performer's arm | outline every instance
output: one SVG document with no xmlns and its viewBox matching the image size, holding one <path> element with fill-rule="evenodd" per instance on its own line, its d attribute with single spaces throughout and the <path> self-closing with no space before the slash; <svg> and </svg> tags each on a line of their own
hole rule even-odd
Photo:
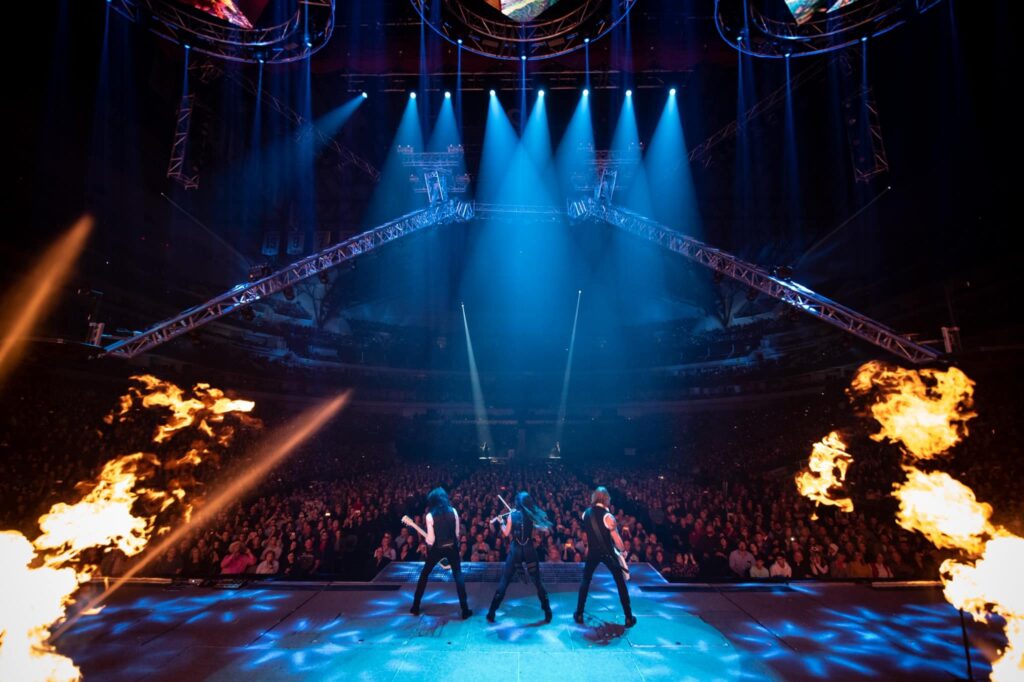
<svg viewBox="0 0 1024 682">
<path fill-rule="evenodd" d="M 430 547 L 435 543 L 435 538 L 432 513 L 427 513 L 425 518 L 426 526 L 426 534 L 425 541 Z"/>
<path fill-rule="evenodd" d="M 457 545 L 460 537 L 460 523 L 458 511 L 453 508 L 455 519 L 455 534 L 456 543 Z"/>
<path fill-rule="evenodd" d="M 607 528 L 609 529 L 611 537 L 617 549 L 621 552 L 625 552 L 624 544 L 618 531 L 616 522 L 613 516 L 609 513 L 604 515 L 604 522 Z"/>
<path fill-rule="evenodd" d="M 502 523 L 502 534 L 506 537 L 510 536 L 512 528 L 512 523 L 511 514 L 508 514 Z"/>
</svg>

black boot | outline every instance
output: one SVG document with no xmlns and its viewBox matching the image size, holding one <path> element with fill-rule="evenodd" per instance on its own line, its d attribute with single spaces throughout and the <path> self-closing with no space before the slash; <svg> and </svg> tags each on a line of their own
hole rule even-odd
<svg viewBox="0 0 1024 682">
<path fill-rule="evenodd" d="M 544 614 L 544 622 L 549 623 L 552 621 L 553 615 L 551 610 L 549 601 L 546 599 L 541 600 L 541 604 Z"/>
<path fill-rule="evenodd" d="M 583 624 L 584 620 L 583 619 L 583 614 L 579 612 L 575 612 L 573 615 L 573 620 L 578 624 Z"/>
<path fill-rule="evenodd" d="M 465 620 L 472 616 L 473 612 L 472 610 L 467 607 L 468 608 L 463 608 L 461 615 L 463 620 Z"/>
<path fill-rule="evenodd" d="M 631 628 L 637 624 L 637 618 L 631 614 L 626 617 L 625 624 L 625 628 Z"/>
<path fill-rule="evenodd" d="M 417 604 L 413 604 L 409 611 L 412 615 L 416 616 L 420 615 L 421 611 L 420 610 L 420 606 Z"/>
<path fill-rule="evenodd" d="M 491 623 L 494 623 L 496 619 L 496 614 L 493 610 L 489 610 L 487 614 L 486 615 L 486 620 Z"/>
</svg>

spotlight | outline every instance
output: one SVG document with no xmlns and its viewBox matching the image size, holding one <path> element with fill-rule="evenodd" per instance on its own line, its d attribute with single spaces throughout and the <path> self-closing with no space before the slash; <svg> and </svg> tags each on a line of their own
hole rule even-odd
<svg viewBox="0 0 1024 682">
<path fill-rule="evenodd" d="M 585 89 L 582 91 L 582 95 L 585 97 L 589 96 L 589 89 Z"/>
<path fill-rule="evenodd" d="M 545 92 L 544 90 L 540 90 L 538 93 L 538 97 L 544 98 L 543 97 L 545 96 Z"/>
<path fill-rule="evenodd" d="M 526 55 L 521 55 L 521 61 L 526 61 L 527 58 Z"/>
<path fill-rule="evenodd" d="M 493 89 L 491 89 L 489 94 L 490 94 L 491 97 L 493 97 L 496 95 L 496 91 Z"/>
<path fill-rule="evenodd" d="M 463 38 L 462 40 L 461 38 L 457 40 L 457 44 L 460 45 L 464 44 L 463 43 Z"/>
<path fill-rule="evenodd" d="M 677 91 L 676 88 L 671 88 L 669 91 L 670 96 L 675 96 Z"/>
<path fill-rule="evenodd" d="M 361 94 L 361 95 L 363 99 L 367 99 L 368 97 L 368 93 L 364 91 Z"/>
<path fill-rule="evenodd" d="M 631 89 L 627 89 L 625 93 L 626 97 L 631 97 L 632 95 L 633 94 Z"/>
<path fill-rule="evenodd" d="M 409 93 L 411 94 L 409 95 L 410 99 L 416 99 L 417 97 L 417 95 L 415 91 Z"/>
<path fill-rule="evenodd" d="M 868 36 L 864 35 L 866 36 L 862 36 L 861 41 L 861 42 L 865 42 L 868 40 Z"/>
<path fill-rule="evenodd" d="M 589 44 L 590 40 L 590 38 L 588 37 L 583 39 L 585 44 Z"/>
<path fill-rule="evenodd" d="M 444 95 L 445 99 L 451 99 L 451 92 L 449 91 L 445 91 Z"/>
<path fill-rule="evenodd" d="M 789 59 L 791 56 L 791 52 L 786 52 L 785 54 L 785 58 Z"/>
</svg>

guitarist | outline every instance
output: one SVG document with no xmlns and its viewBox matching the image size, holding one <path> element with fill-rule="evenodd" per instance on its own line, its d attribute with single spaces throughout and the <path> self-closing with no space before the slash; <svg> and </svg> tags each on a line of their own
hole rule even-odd
<svg viewBox="0 0 1024 682">
<path fill-rule="evenodd" d="M 527 573 L 534 584 L 544 613 L 544 622 L 551 623 L 552 615 L 548 595 L 541 581 L 537 552 L 533 544 L 533 529 L 549 530 L 552 525 L 544 511 L 535 505 L 528 492 L 520 491 L 515 498 L 515 506 L 506 517 L 502 525 L 502 534 L 511 540 L 502 576 L 486 617 L 489 623 L 495 622 L 496 612 L 504 598 L 509 583 L 519 565 L 525 563 Z"/>
<path fill-rule="evenodd" d="M 592 494 L 591 505 L 583 514 L 583 526 L 588 538 L 588 551 L 578 596 L 577 608 L 573 616 L 575 623 L 583 623 L 583 612 L 594 572 L 599 564 L 604 564 L 611 573 L 615 582 L 625 617 L 625 627 L 632 627 L 637 621 L 631 610 L 630 599 L 621 567 L 614 550 L 624 551 L 624 544 L 618 532 L 615 517 L 609 512 L 610 496 L 608 490 L 600 485 Z"/>
<path fill-rule="evenodd" d="M 446 491 L 439 486 L 430 492 L 427 499 L 429 510 L 425 518 L 426 530 L 423 534 L 429 547 L 424 565 L 416 587 L 413 604 L 409 612 L 419 616 L 421 599 L 425 590 L 429 574 L 441 559 L 447 559 L 450 564 L 457 590 L 463 619 L 468 619 L 473 613 L 468 607 L 466 592 L 458 548 L 460 528 L 458 514 L 449 501 Z"/>
</svg>

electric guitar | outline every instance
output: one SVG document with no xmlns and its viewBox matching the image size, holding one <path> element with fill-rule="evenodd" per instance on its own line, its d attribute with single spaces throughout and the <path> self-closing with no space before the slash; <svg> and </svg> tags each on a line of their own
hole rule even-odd
<svg viewBox="0 0 1024 682">
<path fill-rule="evenodd" d="M 427 536 L 427 533 L 407 515 L 403 515 L 401 522 L 405 525 L 415 530 L 426 540 Z M 450 570 L 451 566 L 447 559 L 441 559 L 439 565 L 446 570 Z"/>
<path fill-rule="evenodd" d="M 613 547 L 614 554 L 619 564 L 625 581 L 630 581 L 630 569 L 625 557 L 617 548 Z"/>
</svg>

